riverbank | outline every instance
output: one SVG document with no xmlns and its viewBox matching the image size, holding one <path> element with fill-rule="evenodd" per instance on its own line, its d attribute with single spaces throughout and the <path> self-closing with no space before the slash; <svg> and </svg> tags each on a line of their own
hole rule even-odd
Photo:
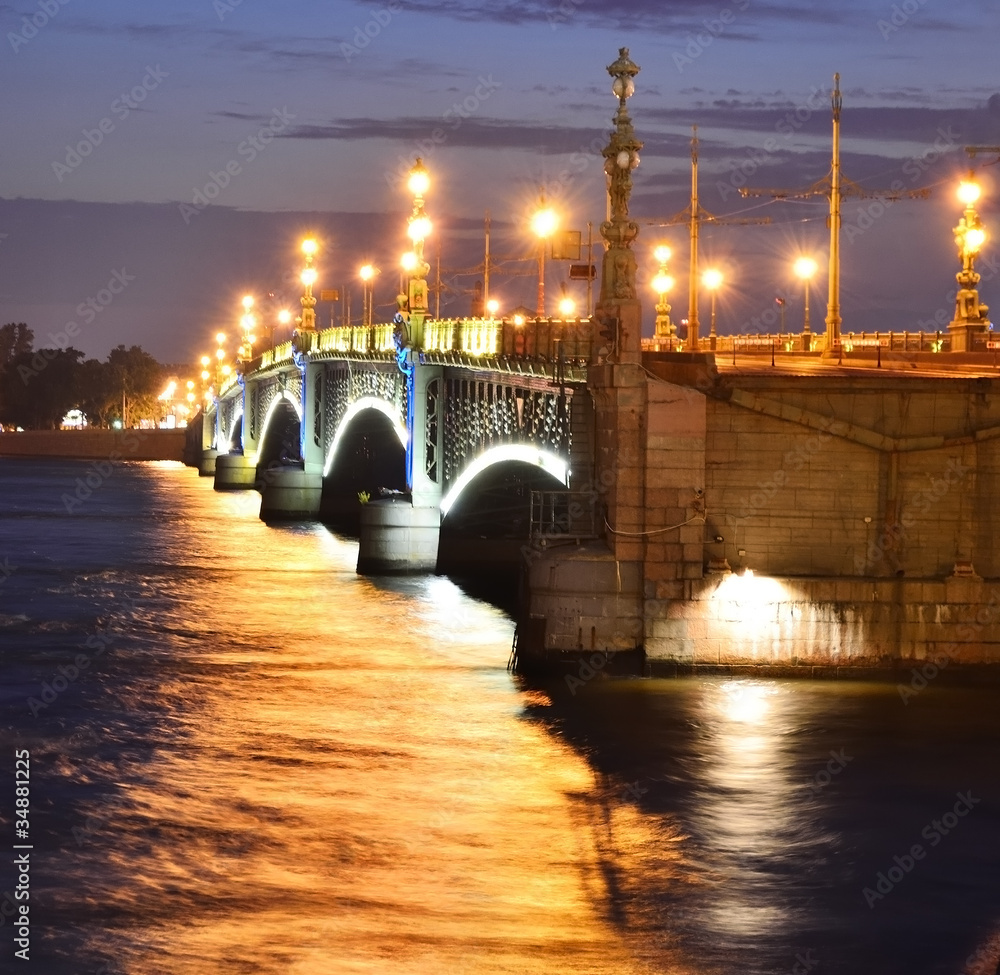
<svg viewBox="0 0 1000 975">
<path fill-rule="evenodd" d="M 186 428 L 175 429 L 121 430 L 99 429 L 67 430 L 43 430 L 0 433 L 0 457 L 52 458 L 100 460 L 105 459 L 142 461 L 159 460 L 184 461 Z"/>
</svg>

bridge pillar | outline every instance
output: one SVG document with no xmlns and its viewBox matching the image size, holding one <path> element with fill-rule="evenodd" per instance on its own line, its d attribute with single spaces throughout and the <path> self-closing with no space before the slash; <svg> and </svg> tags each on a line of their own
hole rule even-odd
<svg viewBox="0 0 1000 975">
<path fill-rule="evenodd" d="M 318 517 L 321 503 L 324 459 L 323 453 L 322 420 L 324 409 L 323 364 L 304 358 L 299 360 L 302 377 L 302 392 L 300 438 L 301 465 L 291 464 L 269 469 L 262 485 L 260 518 L 266 522 L 311 520 Z M 298 340 L 307 352 L 313 336 L 305 334 L 299 336 Z"/>
<path fill-rule="evenodd" d="M 432 572 L 436 570 L 440 534 L 443 469 L 444 405 L 445 398 L 443 367 L 421 364 L 416 353 L 409 352 L 407 478 L 412 500 L 390 499 L 367 504 L 362 507 L 357 571 L 363 574 Z"/>
<path fill-rule="evenodd" d="M 253 457 L 249 457 L 245 454 L 233 453 L 216 455 L 215 464 L 215 474 L 214 487 L 216 491 L 239 490 L 253 488 L 256 476 L 256 466 Z"/>
<path fill-rule="evenodd" d="M 214 477 L 216 470 L 218 451 L 213 448 L 206 448 L 201 451 L 198 467 L 199 471 L 199 476 L 205 477 L 210 476 Z"/>
</svg>

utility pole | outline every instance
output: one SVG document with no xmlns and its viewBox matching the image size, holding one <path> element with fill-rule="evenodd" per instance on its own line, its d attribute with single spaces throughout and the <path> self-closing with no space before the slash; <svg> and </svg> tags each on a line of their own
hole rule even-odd
<svg viewBox="0 0 1000 975">
<path fill-rule="evenodd" d="M 719 225 L 771 224 L 771 217 L 735 219 L 720 218 L 702 209 L 699 204 L 698 187 L 698 147 L 697 126 L 693 124 L 691 144 L 691 196 L 689 206 L 665 222 L 657 221 L 649 221 L 656 226 L 670 226 L 685 223 L 689 226 L 690 250 L 689 277 L 688 347 L 692 351 L 697 351 L 699 347 L 699 320 L 698 315 L 699 293 L 698 261 L 700 226 L 703 221 Z"/>
<path fill-rule="evenodd" d="M 840 162 L 840 125 L 842 102 L 840 87 L 840 75 L 836 72 L 831 94 L 832 116 L 832 153 L 831 170 L 826 177 L 804 190 L 782 189 L 757 189 L 743 188 L 739 191 L 743 197 L 769 195 L 774 199 L 805 198 L 816 196 L 827 196 L 829 203 L 830 248 L 829 253 L 828 298 L 824 356 L 840 356 L 841 350 L 840 277 L 840 233 L 842 200 L 847 196 L 863 199 L 877 197 L 885 200 L 896 201 L 904 197 L 912 199 L 927 199 L 931 193 L 927 187 L 913 190 L 867 190 L 851 180 L 842 178 Z"/>
</svg>

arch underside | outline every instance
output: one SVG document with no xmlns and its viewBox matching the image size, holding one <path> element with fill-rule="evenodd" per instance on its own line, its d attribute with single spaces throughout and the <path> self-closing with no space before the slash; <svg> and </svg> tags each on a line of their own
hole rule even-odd
<svg viewBox="0 0 1000 975">
<path fill-rule="evenodd" d="M 443 431 L 443 488 L 448 496 L 459 483 L 468 484 L 469 471 L 509 460 L 521 461 L 552 472 L 559 468 L 558 478 L 565 483 L 571 444 L 571 388 L 557 389 L 544 381 L 518 382 L 499 373 L 487 378 L 462 369 L 444 377 Z"/>
</svg>

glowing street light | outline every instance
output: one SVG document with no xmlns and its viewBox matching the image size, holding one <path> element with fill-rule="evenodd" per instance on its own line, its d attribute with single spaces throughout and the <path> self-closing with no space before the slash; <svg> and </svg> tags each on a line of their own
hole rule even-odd
<svg viewBox="0 0 1000 975">
<path fill-rule="evenodd" d="M 717 342 L 716 321 L 716 298 L 717 292 L 723 281 L 723 274 L 715 268 L 704 271 L 702 278 L 702 283 L 710 291 L 710 349 L 715 351 Z"/>
<path fill-rule="evenodd" d="M 409 276 L 407 293 L 410 316 L 410 337 L 415 347 L 422 344 L 423 322 L 428 310 L 426 276 L 431 269 L 424 259 L 424 243 L 433 228 L 424 208 L 424 198 L 430 183 L 429 173 L 418 156 L 409 173 L 407 185 L 413 196 L 412 210 L 406 231 L 412 242 L 412 251 L 404 255 L 403 268 Z"/>
<path fill-rule="evenodd" d="M 667 301 L 667 295 L 674 285 L 674 278 L 668 273 L 667 265 L 672 253 L 671 248 L 664 243 L 655 247 L 653 253 L 655 258 L 659 263 L 659 268 L 652 280 L 652 287 L 659 297 L 656 304 L 655 335 L 658 342 L 665 341 L 669 350 L 673 351 L 676 333 L 676 326 L 671 322 L 669 314 L 671 307 Z"/>
<path fill-rule="evenodd" d="M 560 299 L 559 306 L 560 313 L 564 319 L 568 319 L 572 317 L 575 310 L 575 302 L 567 296 L 565 296 Z"/>
<path fill-rule="evenodd" d="M 373 322 L 373 300 L 374 278 L 379 270 L 370 264 L 365 264 L 358 271 L 363 283 L 363 303 L 362 324 L 366 326 L 371 326 Z"/>
<path fill-rule="evenodd" d="M 486 303 L 486 309 L 491 318 L 496 318 L 499 308 L 499 302 L 495 299 L 489 299 Z"/>
<path fill-rule="evenodd" d="M 804 290 L 804 318 L 803 335 L 808 336 L 810 332 L 809 291 L 809 281 L 816 272 L 818 268 L 817 262 L 809 257 L 803 256 L 796 260 L 794 266 L 795 274 L 802 279 Z"/>
<path fill-rule="evenodd" d="M 254 297 L 248 294 L 243 297 L 241 301 L 244 313 L 240 321 L 242 332 L 242 343 L 239 351 L 241 360 L 248 361 L 253 358 L 253 346 L 256 340 L 255 331 L 256 319 L 250 310 L 254 304 Z"/>
<path fill-rule="evenodd" d="M 546 205 L 544 193 L 540 197 L 539 209 L 534 212 L 531 219 L 531 228 L 534 234 L 539 238 L 538 277 L 537 303 L 536 312 L 537 317 L 542 318 L 545 314 L 544 288 L 546 240 L 556 231 L 558 224 L 558 217 L 554 210 Z"/>
<path fill-rule="evenodd" d="M 312 265 L 312 261 L 318 249 L 317 241 L 312 238 L 306 238 L 301 245 L 301 249 L 305 257 L 306 265 L 300 273 L 300 280 L 304 287 L 304 293 L 300 300 L 302 311 L 300 327 L 301 331 L 315 331 L 315 311 L 316 299 L 312 293 L 312 287 L 317 279 L 317 272 Z"/>
<path fill-rule="evenodd" d="M 970 351 L 976 347 L 976 336 L 985 333 L 989 329 L 988 306 L 980 302 L 977 286 L 982 276 L 975 270 L 975 263 L 987 236 L 975 207 L 981 195 L 980 185 L 976 181 L 972 172 L 960 185 L 956 195 L 965 208 L 963 214 L 954 230 L 955 240 L 962 269 L 956 274 L 957 285 L 955 318 L 949 324 L 952 351 Z"/>
</svg>

